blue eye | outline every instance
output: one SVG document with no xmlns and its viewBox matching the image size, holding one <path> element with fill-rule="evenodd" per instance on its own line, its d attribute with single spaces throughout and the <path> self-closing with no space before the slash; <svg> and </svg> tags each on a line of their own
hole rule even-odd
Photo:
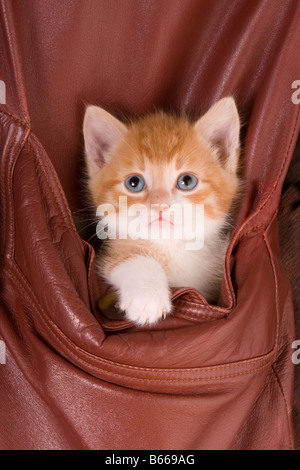
<svg viewBox="0 0 300 470">
<path fill-rule="evenodd" d="M 135 175 L 135 174 L 126 178 L 125 183 L 125 185 L 129 191 L 134 192 L 139 192 L 141 191 L 146 187 L 144 179 L 139 175 Z"/>
<path fill-rule="evenodd" d="M 198 180 L 194 175 L 187 173 L 185 173 L 180 176 L 177 181 L 177 187 L 182 190 L 190 190 L 194 189 L 198 182 Z"/>
</svg>

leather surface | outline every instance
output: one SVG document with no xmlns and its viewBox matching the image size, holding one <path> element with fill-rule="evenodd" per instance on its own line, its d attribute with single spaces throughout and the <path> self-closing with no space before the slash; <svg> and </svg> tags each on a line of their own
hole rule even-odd
<svg viewBox="0 0 300 470">
<path fill-rule="evenodd" d="M 292 102 L 292 82 L 300 76 L 298 56 L 300 4 L 294 1 L 229 1 L 169 0 L 165 2 L 136 0 L 117 2 L 74 1 L 2 0 L 0 22 L 0 77 L 7 85 L 6 104 L 0 104 L 1 196 L 1 290 L 0 337 L 6 346 L 6 364 L 0 364 L 0 448 L 7 449 L 289 449 L 295 448 L 294 429 L 291 415 L 294 370 L 291 358 L 291 344 L 294 338 L 294 321 L 290 286 L 279 257 L 277 212 L 282 188 L 299 132 L 299 106 Z M 80 176 L 83 148 L 81 126 L 85 102 L 99 104 L 119 116 L 140 114 L 157 106 L 198 115 L 218 99 L 231 94 L 235 96 L 243 121 L 243 165 L 244 193 L 236 218 L 225 265 L 225 276 L 218 306 L 209 305 L 200 293 L 189 288 L 174 291 L 175 315 L 154 327 L 135 328 L 122 321 L 111 321 L 100 317 L 96 307 L 97 299 L 108 288 L 99 281 L 94 263 L 94 248 L 77 234 L 71 215 L 84 205 Z"/>
<path fill-rule="evenodd" d="M 295 337 L 297 341 L 300 336 L 300 288 L 299 277 L 300 273 L 299 269 L 300 261 L 300 163 L 300 139 L 298 138 L 297 145 L 284 183 L 278 216 L 279 222 L 279 236 L 281 251 L 281 258 L 291 283 L 293 301 L 295 316 Z M 293 411 L 295 430 L 296 449 L 299 450 L 300 446 L 300 431 L 299 406 L 300 390 L 299 347 L 297 343 L 297 348 L 293 348 L 296 363 L 295 372 Z"/>
</svg>

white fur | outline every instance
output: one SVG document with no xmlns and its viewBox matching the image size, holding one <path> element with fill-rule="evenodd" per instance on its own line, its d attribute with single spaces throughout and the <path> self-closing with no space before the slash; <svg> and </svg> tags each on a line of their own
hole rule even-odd
<svg viewBox="0 0 300 470">
<path fill-rule="evenodd" d="M 170 268 L 168 278 L 170 287 L 191 287 L 197 289 L 205 296 L 208 301 L 215 301 L 219 289 L 223 274 L 223 267 L 225 254 L 227 247 L 227 241 L 220 237 L 214 237 L 205 243 L 202 249 L 198 250 L 186 250 L 182 243 L 170 243 L 168 247 L 170 254 Z"/>
<path fill-rule="evenodd" d="M 154 258 L 138 255 L 127 259 L 119 264 L 111 270 L 109 278 L 110 283 L 117 289 L 119 296 L 119 305 L 120 309 L 126 312 L 126 317 L 130 320 L 138 324 L 154 323 L 171 311 L 170 293 L 166 274 L 160 264 Z"/>
</svg>

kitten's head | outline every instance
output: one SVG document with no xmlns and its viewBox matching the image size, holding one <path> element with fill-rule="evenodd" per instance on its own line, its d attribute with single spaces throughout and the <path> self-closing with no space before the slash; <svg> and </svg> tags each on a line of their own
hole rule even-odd
<svg viewBox="0 0 300 470">
<path fill-rule="evenodd" d="M 120 195 L 124 203 L 121 216 L 126 224 L 140 215 L 130 208 L 145 208 L 147 213 L 145 217 L 147 227 L 168 225 L 174 228 L 185 221 L 184 210 L 187 206 L 204 208 L 204 225 L 205 235 L 212 235 L 214 231 L 219 231 L 227 216 L 238 187 L 237 171 L 240 147 L 239 143 L 240 123 L 234 99 L 229 97 L 221 100 L 211 107 L 207 113 L 194 123 L 184 117 L 175 117 L 158 111 L 126 125 L 101 108 L 94 106 L 89 106 L 86 111 L 83 127 L 89 185 L 94 204 L 103 207 L 114 206 L 117 216 L 119 212 Z M 128 214 L 124 215 L 125 200 Z M 181 218 L 176 216 L 181 211 Z M 191 230 L 196 229 L 193 223 Z"/>
</svg>

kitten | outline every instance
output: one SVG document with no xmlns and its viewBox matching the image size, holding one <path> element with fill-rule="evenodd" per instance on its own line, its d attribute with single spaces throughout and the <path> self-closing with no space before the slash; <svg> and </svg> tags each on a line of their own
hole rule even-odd
<svg viewBox="0 0 300 470">
<path fill-rule="evenodd" d="M 86 111 L 83 128 L 89 189 L 101 220 L 98 226 L 100 237 L 107 237 L 104 243 L 104 252 L 99 258 L 100 273 L 119 295 L 119 308 L 126 312 L 126 318 L 138 324 L 155 323 L 171 312 L 170 287 L 192 287 L 197 289 L 211 302 L 216 302 L 222 280 L 225 254 L 228 244 L 226 229 L 229 214 L 239 186 L 237 173 L 240 148 L 239 140 L 240 122 L 234 99 L 230 97 L 217 101 L 196 123 L 185 117 L 177 117 L 161 112 L 150 114 L 126 125 L 101 108 L 90 105 Z M 130 224 L 133 235 L 128 233 Z M 137 225 L 140 229 L 140 238 L 138 234 Z"/>
</svg>

